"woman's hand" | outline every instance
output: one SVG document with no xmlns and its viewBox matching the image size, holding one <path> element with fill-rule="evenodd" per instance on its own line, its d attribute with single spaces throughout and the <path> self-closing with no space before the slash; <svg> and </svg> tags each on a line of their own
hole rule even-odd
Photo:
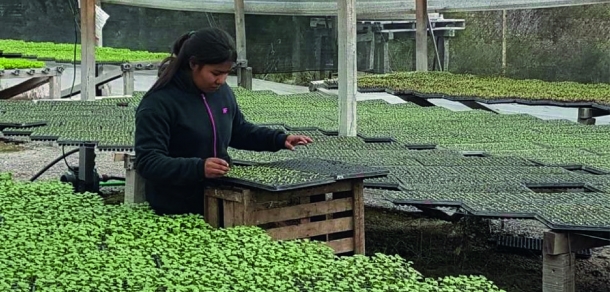
<svg viewBox="0 0 610 292">
<path fill-rule="evenodd" d="M 229 165 L 225 160 L 218 158 L 216 158 L 212 157 L 205 160 L 204 167 L 204 173 L 206 178 L 217 178 L 226 175 L 230 168 L 229 169 Z"/>
<path fill-rule="evenodd" d="M 313 142 L 312 138 L 302 135 L 288 135 L 285 143 L 285 147 L 290 150 L 294 150 L 296 145 L 305 145 Z"/>
</svg>

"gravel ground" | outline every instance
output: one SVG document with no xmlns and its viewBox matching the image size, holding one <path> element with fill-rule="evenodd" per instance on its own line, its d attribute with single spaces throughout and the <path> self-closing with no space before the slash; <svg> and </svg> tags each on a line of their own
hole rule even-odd
<svg viewBox="0 0 610 292">
<path fill-rule="evenodd" d="M 62 147 L 52 142 L 29 142 L 21 145 L 25 150 L 13 152 L 0 152 L 0 172 L 12 172 L 14 178 L 20 180 L 28 180 L 52 161 L 62 155 Z M 489 226 L 492 231 L 511 234 L 516 234 L 533 237 L 541 237 L 544 225 L 534 220 L 491 220 Z M 123 177 L 125 174 L 122 162 L 113 162 L 113 152 L 107 151 L 96 151 L 96 166 L 98 173 L 114 176 L 119 176 Z M 416 208 L 408 206 L 395 206 L 392 203 L 377 196 L 373 196 L 365 192 L 365 205 L 372 207 L 380 207 L 390 209 L 397 209 L 408 212 L 420 212 Z M 62 159 L 39 177 L 38 180 L 54 180 L 59 179 L 61 175 L 67 171 L 66 164 Z M 78 152 L 66 157 L 66 161 L 71 165 L 78 165 Z M 75 147 L 65 146 L 64 151 L 69 151 Z M 442 209 L 447 212 L 453 212 L 456 210 L 446 209 Z"/>
</svg>

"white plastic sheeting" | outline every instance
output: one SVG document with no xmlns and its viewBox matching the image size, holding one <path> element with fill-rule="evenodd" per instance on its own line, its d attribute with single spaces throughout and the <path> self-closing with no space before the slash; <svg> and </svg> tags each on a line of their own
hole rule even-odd
<svg viewBox="0 0 610 292">
<path fill-rule="evenodd" d="M 530 9 L 610 3 L 610 0 L 428 0 L 428 12 L 476 11 L 512 9 Z M 329 16 L 337 14 L 337 0 L 249 0 L 245 0 L 245 14 L 276 15 Z M 234 0 L 101 0 L 106 3 L 142 7 L 186 11 L 194 11 L 214 13 L 234 13 Z M 357 0 L 357 13 L 359 19 L 370 18 L 394 18 L 399 19 L 413 16 L 406 15 L 415 13 L 415 0 Z"/>
</svg>

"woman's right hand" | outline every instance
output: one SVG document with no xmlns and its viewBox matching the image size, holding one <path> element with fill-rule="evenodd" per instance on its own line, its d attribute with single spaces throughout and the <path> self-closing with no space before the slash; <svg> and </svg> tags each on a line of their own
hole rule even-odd
<svg viewBox="0 0 610 292">
<path fill-rule="evenodd" d="M 205 160 L 204 167 L 204 173 L 206 178 L 217 178 L 226 175 L 229 170 L 229 165 L 225 160 L 218 158 L 213 157 Z"/>
</svg>

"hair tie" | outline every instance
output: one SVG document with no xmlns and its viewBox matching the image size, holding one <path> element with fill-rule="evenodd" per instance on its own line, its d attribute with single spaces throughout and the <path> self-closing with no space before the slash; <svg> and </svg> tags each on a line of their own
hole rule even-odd
<svg viewBox="0 0 610 292">
<path fill-rule="evenodd" d="M 189 38 L 193 36 L 195 33 L 195 31 L 190 31 L 188 34 L 188 36 Z"/>
</svg>

